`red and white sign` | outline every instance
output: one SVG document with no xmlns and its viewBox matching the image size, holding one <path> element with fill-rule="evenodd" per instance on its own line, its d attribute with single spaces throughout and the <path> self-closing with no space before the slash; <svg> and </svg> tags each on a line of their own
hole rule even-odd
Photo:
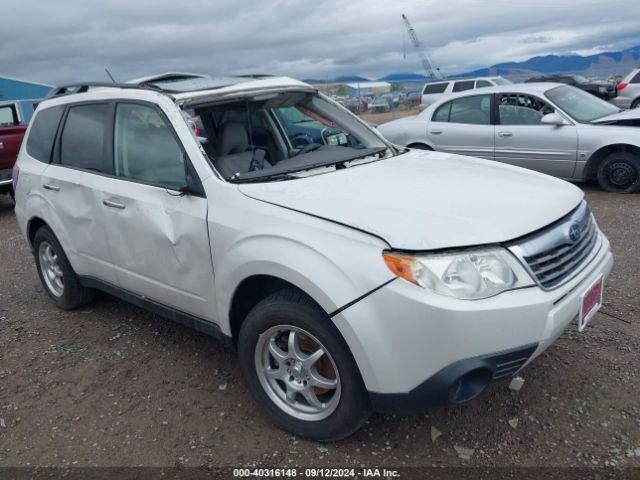
<svg viewBox="0 0 640 480">
<path fill-rule="evenodd" d="M 603 291 L 603 277 L 601 274 L 582 295 L 580 301 L 580 311 L 578 328 L 579 332 L 582 332 L 590 320 L 602 305 Z"/>
</svg>

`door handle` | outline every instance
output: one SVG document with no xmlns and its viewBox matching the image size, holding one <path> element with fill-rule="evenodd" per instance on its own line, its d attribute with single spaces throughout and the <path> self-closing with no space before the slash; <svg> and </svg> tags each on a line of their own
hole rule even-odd
<svg viewBox="0 0 640 480">
<path fill-rule="evenodd" d="M 4 143 L 2 142 L 0 142 L 0 149 L 3 149 L 4 147 Z"/>
<path fill-rule="evenodd" d="M 512 137 L 513 135 L 513 133 L 512 132 L 504 131 L 503 132 L 499 132 L 498 135 L 501 137 Z"/>
<path fill-rule="evenodd" d="M 443 133 L 443 131 L 441 130 L 430 130 L 430 133 L 433 134 L 438 135 Z"/>
<path fill-rule="evenodd" d="M 104 199 L 102 202 L 105 206 L 122 210 L 125 209 L 125 205 L 124 204 L 109 200 Z"/>
<path fill-rule="evenodd" d="M 60 187 L 55 185 L 49 184 L 43 184 L 43 188 L 47 190 L 56 191 L 60 191 Z"/>
</svg>

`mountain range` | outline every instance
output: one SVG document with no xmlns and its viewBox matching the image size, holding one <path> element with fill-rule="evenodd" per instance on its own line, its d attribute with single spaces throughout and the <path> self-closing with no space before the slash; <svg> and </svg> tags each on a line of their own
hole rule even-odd
<svg viewBox="0 0 640 480">
<path fill-rule="evenodd" d="M 559 73 L 578 73 L 591 78 L 606 78 L 617 75 L 625 75 L 640 65 L 640 45 L 620 51 L 610 51 L 588 56 L 573 54 L 536 56 L 520 62 L 503 62 L 488 67 L 466 72 L 446 75 L 450 78 L 456 78 L 499 75 L 514 81 L 522 81 L 536 75 Z M 375 80 L 393 83 L 424 82 L 429 80 L 425 75 L 414 73 L 391 73 Z M 348 75 L 335 78 L 332 82 L 339 83 L 365 81 L 370 80 L 356 75 Z M 312 80 L 304 80 L 310 83 L 324 83 L 325 81 Z"/>
</svg>

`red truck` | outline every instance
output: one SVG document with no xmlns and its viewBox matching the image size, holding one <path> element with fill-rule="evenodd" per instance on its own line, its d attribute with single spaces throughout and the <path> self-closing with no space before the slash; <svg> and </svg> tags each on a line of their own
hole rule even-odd
<svg viewBox="0 0 640 480">
<path fill-rule="evenodd" d="M 12 170 L 16 160 L 29 121 L 37 105 L 38 100 L 20 100 L 16 101 L 0 102 L 0 194 L 10 194 L 13 198 L 12 177 Z"/>
</svg>

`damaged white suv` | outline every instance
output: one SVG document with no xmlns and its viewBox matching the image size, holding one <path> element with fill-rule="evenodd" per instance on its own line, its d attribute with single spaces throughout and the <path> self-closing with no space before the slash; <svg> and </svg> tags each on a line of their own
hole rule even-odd
<svg viewBox="0 0 640 480">
<path fill-rule="evenodd" d="M 509 377 L 549 346 L 573 320 L 581 330 L 601 304 L 603 283 L 613 264 L 608 241 L 598 228 L 578 188 L 564 181 L 520 168 L 445 153 L 395 149 L 366 124 L 306 84 L 287 78 L 265 77 L 207 78 L 173 73 L 131 84 L 61 86 L 40 104 L 23 143 L 13 177 L 19 226 L 32 248 L 43 287 L 60 308 L 71 309 L 90 301 L 97 288 L 205 332 L 226 338 L 237 350 L 251 394 L 277 424 L 295 434 L 318 439 L 339 439 L 356 431 L 372 410 L 414 410 L 466 402 L 483 392 L 492 381 Z"/>
</svg>

